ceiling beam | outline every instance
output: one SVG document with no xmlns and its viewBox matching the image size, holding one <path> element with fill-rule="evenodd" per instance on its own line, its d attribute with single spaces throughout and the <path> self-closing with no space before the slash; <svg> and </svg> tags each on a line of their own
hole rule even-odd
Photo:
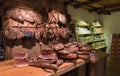
<svg viewBox="0 0 120 76">
<path fill-rule="evenodd" d="M 101 0 L 86 0 L 92 3 L 103 1 Z"/>
<path fill-rule="evenodd" d="M 120 3 L 116 3 L 118 4 L 107 5 L 100 8 L 94 8 L 89 10 L 89 12 L 93 12 L 101 10 L 109 10 L 110 12 L 110 9 L 115 9 L 120 8 Z"/>
<path fill-rule="evenodd" d="M 115 12 L 120 11 L 120 6 L 119 8 L 115 8 L 108 10 L 111 12 Z"/>
<path fill-rule="evenodd" d="M 120 7 L 120 3 L 117 3 L 115 4 L 106 5 L 103 7 L 107 9 L 108 8 Z"/>
</svg>

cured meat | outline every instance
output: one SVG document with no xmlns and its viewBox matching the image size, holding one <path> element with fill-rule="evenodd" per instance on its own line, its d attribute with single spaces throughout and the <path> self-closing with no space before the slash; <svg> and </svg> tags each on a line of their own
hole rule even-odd
<svg viewBox="0 0 120 76">
<path fill-rule="evenodd" d="M 63 38 L 68 38 L 69 34 L 69 32 L 67 28 L 65 28 L 61 27 L 60 30 L 60 36 Z"/>
<path fill-rule="evenodd" d="M 5 17 L 15 19 L 16 21 L 20 21 L 21 22 L 26 21 L 30 23 L 35 23 L 40 24 L 42 21 L 42 16 L 37 13 L 36 11 L 26 8 L 10 7 L 6 12 L 5 10 Z"/>
<path fill-rule="evenodd" d="M 77 52 L 79 49 L 78 47 L 72 47 L 70 48 L 69 48 L 68 52 L 71 53 Z"/>
<path fill-rule="evenodd" d="M 80 48 L 88 45 L 85 43 L 80 42 L 79 44 L 78 42 L 78 47 Z"/>
<path fill-rule="evenodd" d="M 68 48 L 69 47 L 73 44 L 71 43 L 66 43 L 68 44 L 63 45 Z"/>
<path fill-rule="evenodd" d="M 23 67 L 28 66 L 28 64 L 27 60 L 21 59 L 23 60 L 19 59 L 21 60 L 17 59 L 16 58 L 14 65 L 16 67 Z"/>
<path fill-rule="evenodd" d="M 58 12 L 59 17 L 59 21 L 63 24 L 66 24 L 66 16 Z"/>
<path fill-rule="evenodd" d="M 43 26 L 38 27 L 38 25 L 34 32 L 35 39 L 40 40 L 40 38 L 42 38 L 44 30 Z"/>
<path fill-rule="evenodd" d="M 4 37 L 8 38 L 9 39 L 16 39 L 17 33 L 17 29 L 15 28 L 9 27 L 7 27 L 3 29 L 3 33 Z"/>
<path fill-rule="evenodd" d="M 84 47 L 83 46 L 80 50 L 86 51 L 90 51 L 92 49 L 88 46 Z"/>
<path fill-rule="evenodd" d="M 30 63 L 39 61 L 38 60 L 38 57 L 37 56 L 33 57 L 35 56 L 31 57 L 28 59 L 29 64 Z"/>
<path fill-rule="evenodd" d="M 77 59 L 77 54 L 73 53 L 72 54 L 64 55 L 58 55 L 59 58 L 66 59 Z"/>
<path fill-rule="evenodd" d="M 37 59 L 38 64 L 39 63 L 42 62 L 43 63 L 47 63 L 51 64 L 57 62 L 57 59 L 50 59 L 52 60 L 48 59 L 39 59 L 41 58 Z"/>
<path fill-rule="evenodd" d="M 74 59 L 72 60 L 68 60 L 70 59 L 66 60 L 68 59 L 63 60 L 66 62 L 70 62 L 75 63 L 78 61 Z"/>
<path fill-rule="evenodd" d="M 68 49 L 62 49 L 64 50 L 56 51 L 57 54 L 69 54 L 69 53 Z"/>
<path fill-rule="evenodd" d="M 47 46 L 43 44 L 40 45 L 41 49 L 41 53 L 38 57 L 42 59 L 57 59 L 57 56 L 55 52 L 51 50 L 52 49 Z"/>
<path fill-rule="evenodd" d="M 49 21 L 47 22 L 52 23 L 58 23 L 59 22 L 63 24 L 66 24 L 66 16 L 58 11 L 51 9 L 49 13 L 48 14 L 48 19 Z"/>
<path fill-rule="evenodd" d="M 24 17 L 20 14 L 23 13 L 21 14 L 25 13 L 20 11 L 23 9 L 16 8 L 12 9 L 11 15 L 12 13 L 12 16 L 10 17 L 18 21 L 23 22 L 24 21 Z"/>
<path fill-rule="evenodd" d="M 90 56 L 88 55 L 78 55 L 78 58 L 83 59 L 89 59 Z"/>
<path fill-rule="evenodd" d="M 54 50 L 58 51 L 64 49 L 64 45 L 61 43 L 57 43 L 59 44 L 54 45 L 53 49 L 54 47 Z"/>
<path fill-rule="evenodd" d="M 78 45 L 78 42 L 74 41 L 70 42 L 74 45 Z"/>
<path fill-rule="evenodd" d="M 24 10 L 25 15 L 24 16 L 25 20 L 29 22 L 35 22 L 35 17 L 34 19 L 35 14 L 33 13 L 36 13 L 30 10 Z"/>
<path fill-rule="evenodd" d="M 14 58 L 17 59 L 23 59 L 27 58 L 27 53 L 21 53 L 23 52 L 19 53 L 14 53 Z"/>
<path fill-rule="evenodd" d="M 59 66 L 63 64 L 65 62 L 61 59 L 57 60 L 57 63 L 55 63 Z"/>
<path fill-rule="evenodd" d="M 75 52 L 79 55 L 89 55 L 89 52 L 83 51 L 82 51 Z"/>
<path fill-rule="evenodd" d="M 59 20 L 58 13 L 56 10 L 51 10 L 48 14 L 48 22 L 51 23 L 58 23 Z"/>
<path fill-rule="evenodd" d="M 39 55 L 39 58 L 44 59 L 57 59 L 57 55 L 54 53 L 43 53 Z"/>
<path fill-rule="evenodd" d="M 77 47 L 77 45 L 72 45 L 68 48 L 73 48 Z"/>
<path fill-rule="evenodd" d="M 56 52 L 59 54 L 68 54 L 73 53 L 78 51 L 80 49 L 77 47 L 73 47 L 69 48 L 66 48 L 62 50 Z"/>
<path fill-rule="evenodd" d="M 42 63 L 33 63 L 32 66 L 37 66 L 38 67 L 45 68 L 49 69 L 56 70 L 58 69 L 58 65 L 54 64 L 44 63 L 40 62 Z"/>
</svg>

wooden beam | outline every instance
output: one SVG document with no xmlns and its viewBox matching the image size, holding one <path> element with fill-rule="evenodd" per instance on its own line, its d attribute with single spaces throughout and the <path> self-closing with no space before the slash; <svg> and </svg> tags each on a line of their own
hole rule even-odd
<svg viewBox="0 0 120 76">
<path fill-rule="evenodd" d="M 108 11 L 112 12 L 116 12 L 120 11 L 120 7 L 118 8 L 111 9 Z"/>
<path fill-rule="evenodd" d="M 120 7 L 120 3 L 116 3 L 116 4 L 105 5 L 104 8 L 107 8 L 105 9 L 110 8 Z"/>
<path fill-rule="evenodd" d="M 103 1 L 101 0 L 86 0 L 92 3 Z"/>
</svg>

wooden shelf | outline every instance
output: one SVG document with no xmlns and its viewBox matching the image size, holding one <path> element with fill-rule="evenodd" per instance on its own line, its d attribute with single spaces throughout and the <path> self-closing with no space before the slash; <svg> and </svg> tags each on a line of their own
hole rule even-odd
<svg viewBox="0 0 120 76">
<path fill-rule="evenodd" d="M 76 34 L 79 36 L 88 36 L 92 34 L 90 34 Z"/>
<path fill-rule="evenodd" d="M 102 28 L 102 26 L 92 26 L 92 28 Z"/>
<path fill-rule="evenodd" d="M 95 42 L 105 41 L 105 39 L 102 39 L 100 40 L 96 40 L 92 42 Z"/>
<path fill-rule="evenodd" d="M 93 48 L 96 50 L 103 49 L 101 48 L 106 48 L 108 46 L 102 46 L 104 47 Z"/>
<path fill-rule="evenodd" d="M 92 44 L 96 44 L 98 41 L 98 43 L 101 42 L 99 43 L 105 42 L 104 35 L 103 26 L 102 25 L 98 25 L 98 26 L 91 23 L 92 24 L 86 25 L 76 25 L 76 28 L 80 28 L 84 29 L 84 28 L 89 30 L 90 32 L 90 34 L 76 34 L 77 41 L 81 41 L 84 42 L 92 47 Z M 92 39 L 95 38 L 103 38 L 99 40 L 93 40 L 89 42 L 86 42 L 89 40 L 86 40 L 88 36 L 89 37 Z M 106 47 L 107 46 L 103 47 L 94 47 L 96 50 L 101 49 Z M 82 33 L 82 30 L 80 30 L 81 31 Z M 85 32 L 83 32 L 83 33 L 84 33 Z M 82 38 L 79 38 L 80 37 Z M 106 49 L 105 48 L 105 50 L 106 50 Z"/>
<path fill-rule="evenodd" d="M 80 26 L 76 26 L 76 28 L 79 27 L 89 27 L 91 26 L 85 25 L 80 25 L 82 26 L 78 25 Z"/>
<path fill-rule="evenodd" d="M 93 43 L 93 41 L 89 42 L 84 42 L 87 44 Z"/>
<path fill-rule="evenodd" d="M 103 34 L 105 33 L 93 33 L 93 35 L 98 35 Z"/>
</svg>

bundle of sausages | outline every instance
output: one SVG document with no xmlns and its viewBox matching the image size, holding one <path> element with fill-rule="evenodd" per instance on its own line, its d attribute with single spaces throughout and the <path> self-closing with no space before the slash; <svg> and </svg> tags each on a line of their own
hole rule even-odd
<svg viewBox="0 0 120 76">
<path fill-rule="evenodd" d="M 91 48 L 85 44 L 83 43 L 79 43 L 75 41 L 71 42 L 70 42 L 66 44 L 59 43 L 57 44 L 53 47 L 55 52 L 57 53 L 58 57 L 65 60 L 66 61 L 76 62 L 74 61 L 79 58 L 81 59 L 85 59 L 89 58 L 89 53 L 91 50 Z"/>
<path fill-rule="evenodd" d="M 24 37 L 31 37 L 37 39 L 37 40 L 48 39 L 55 40 L 53 41 L 60 42 L 58 41 L 62 38 L 64 39 L 69 37 L 69 31 L 67 27 L 65 26 L 64 27 L 58 24 L 60 23 L 65 25 L 66 24 L 66 16 L 58 11 L 54 10 L 49 11 L 48 14 L 48 20 L 47 22 L 43 22 L 42 20 L 42 16 L 37 12 L 31 9 L 27 8 L 16 7 L 12 7 L 10 8 L 9 8 L 4 11 L 4 15 L 3 19 L 4 19 L 3 25 L 3 29 L 4 37 L 8 39 L 20 39 Z"/>
<path fill-rule="evenodd" d="M 48 22 L 51 23 L 59 23 L 59 22 L 63 24 L 66 24 L 66 16 L 63 14 L 55 10 L 51 9 L 48 13 Z"/>
<path fill-rule="evenodd" d="M 4 37 L 6 37 L 8 39 L 19 39 L 25 37 L 33 37 L 38 38 L 35 36 L 33 36 L 37 34 L 35 33 L 39 33 L 35 31 L 37 26 L 41 24 L 42 22 L 42 16 L 37 12 L 31 9 L 27 8 L 13 7 L 11 7 L 6 10 L 4 12 L 3 21 L 4 19 L 3 25 L 3 29 Z"/>
<path fill-rule="evenodd" d="M 42 20 L 41 14 L 40 16 L 38 13 L 39 12 L 33 11 L 33 10 L 28 8 L 24 8 L 20 7 L 21 8 L 17 7 L 11 7 L 7 9 L 6 9 L 4 13 L 5 14 L 4 18 L 5 16 L 7 19 L 12 18 L 14 20 L 22 22 L 26 21 L 30 23 L 35 23 L 40 24 Z"/>
</svg>

